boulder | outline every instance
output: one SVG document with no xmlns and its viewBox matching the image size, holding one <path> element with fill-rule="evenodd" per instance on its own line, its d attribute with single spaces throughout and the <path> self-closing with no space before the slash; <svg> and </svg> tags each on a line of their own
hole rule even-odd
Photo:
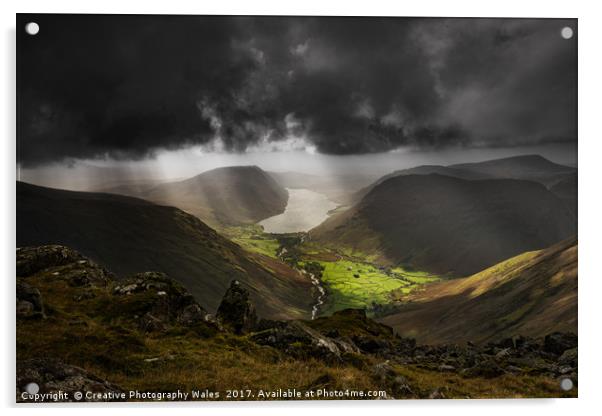
<svg viewBox="0 0 602 416">
<path fill-rule="evenodd" d="M 388 389 L 393 393 L 395 397 L 406 397 L 413 396 L 413 392 L 406 378 L 398 374 L 388 360 L 374 365 L 370 370 L 370 374 L 372 378 L 378 385 Z"/>
<path fill-rule="evenodd" d="M 153 272 L 145 272 L 133 275 L 114 287 L 113 294 L 123 298 L 122 303 L 126 304 L 130 302 L 136 305 L 137 309 L 140 328 L 148 332 L 164 331 L 168 326 L 178 324 L 186 326 L 193 326 L 200 323 L 216 324 L 214 318 L 198 304 L 192 295 L 180 284 L 163 273 Z"/>
<path fill-rule="evenodd" d="M 496 353 L 495 358 L 498 360 L 503 360 L 511 356 L 511 348 L 504 348 Z"/>
<path fill-rule="evenodd" d="M 192 303 L 182 308 L 176 319 L 178 323 L 188 326 L 194 325 L 200 322 L 214 322 L 215 320 L 212 315 L 208 314 L 201 306 L 196 303 Z"/>
<path fill-rule="evenodd" d="M 360 354 L 361 352 L 359 348 L 349 339 L 345 337 L 341 337 L 335 338 L 330 337 L 337 346 L 342 353 L 349 353 Z"/>
<path fill-rule="evenodd" d="M 375 337 L 361 336 L 354 336 L 352 339 L 355 344 L 362 351 L 366 353 L 373 354 L 389 352 L 391 348 L 391 343 L 383 339 L 379 339 Z"/>
<path fill-rule="evenodd" d="M 389 360 L 384 362 L 378 363 L 373 366 L 370 371 L 372 378 L 380 384 L 383 384 L 388 379 L 396 377 L 397 375 L 392 366 L 391 366 Z"/>
<path fill-rule="evenodd" d="M 117 393 L 122 393 L 123 389 L 118 386 L 96 376 L 81 368 L 67 364 L 59 360 L 46 358 L 38 358 L 25 360 L 17 361 L 16 393 L 18 402 L 26 401 L 22 398 L 22 393 L 27 392 L 26 386 L 31 383 L 36 383 L 39 387 L 39 393 L 53 393 L 64 392 L 68 393 L 67 401 L 74 401 L 74 392 L 91 392 L 100 394 Z"/>
<path fill-rule="evenodd" d="M 454 372 L 456 369 L 457 368 L 453 366 L 448 364 L 441 364 L 438 368 L 439 371 L 442 372 Z"/>
<path fill-rule="evenodd" d="M 368 318 L 365 309 L 346 309 L 335 312 L 330 318 L 323 318 L 313 321 L 312 327 L 319 328 L 321 332 L 330 337 L 336 339 L 342 339 L 355 345 L 363 353 L 378 355 L 385 358 L 396 355 L 406 355 L 414 349 L 416 344 L 414 339 L 400 337 L 393 332 L 392 328 Z"/>
<path fill-rule="evenodd" d="M 266 345 L 280 350 L 291 356 L 298 358 L 314 358 L 330 360 L 339 360 L 341 352 L 335 341 L 310 328 L 306 325 L 298 321 L 288 321 L 283 324 L 251 335 L 251 340 L 260 345 Z"/>
<path fill-rule="evenodd" d="M 242 286 L 240 282 L 233 280 L 226 292 L 218 308 L 216 316 L 218 320 L 224 327 L 229 329 L 238 334 L 248 333 L 256 327 L 258 320 L 254 306 L 250 300 L 248 290 Z"/>
<path fill-rule="evenodd" d="M 50 267 L 55 267 L 76 262 L 85 258 L 81 254 L 67 247 L 56 245 L 48 245 L 36 247 L 22 247 L 16 249 L 16 272 L 17 276 L 26 277 L 34 274 Z"/>
<path fill-rule="evenodd" d="M 18 279 L 16 287 L 16 309 L 17 317 L 22 318 L 41 318 L 45 317 L 43 304 L 40 292 L 38 289 Z"/>
<path fill-rule="evenodd" d="M 544 340 L 544 351 L 559 355 L 563 354 L 567 350 L 577 347 L 577 335 L 573 333 L 568 333 L 554 332 L 554 333 L 547 335 Z"/>
<path fill-rule="evenodd" d="M 429 394 L 428 398 L 431 399 L 446 399 L 447 397 L 445 393 L 448 389 L 443 387 L 437 387 Z"/>
<path fill-rule="evenodd" d="M 47 270 L 52 278 L 64 279 L 72 286 L 99 286 L 103 287 L 113 280 L 113 275 L 105 270 L 76 251 L 64 246 L 56 245 L 45 245 L 47 246 L 17 248 L 16 255 L 17 270 L 16 271 L 17 277 L 28 277 Z"/>
<path fill-rule="evenodd" d="M 558 364 L 561 366 L 569 366 L 575 368 L 577 368 L 578 364 L 578 351 L 577 347 L 571 349 L 565 350 L 558 360 Z"/>
</svg>

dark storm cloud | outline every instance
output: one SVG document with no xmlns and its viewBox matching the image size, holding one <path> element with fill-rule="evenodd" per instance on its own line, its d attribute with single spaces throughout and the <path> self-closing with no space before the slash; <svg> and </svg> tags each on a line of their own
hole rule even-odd
<svg viewBox="0 0 602 416">
<path fill-rule="evenodd" d="M 41 25 L 40 35 L 30 37 L 18 31 L 19 95 L 19 162 L 30 165 L 68 158 L 108 156 L 119 158 L 144 158 L 159 149 L 214 143 L 217 137 L 226 150 L 241 151 L 260 141 L 278 141 L 294 135 L 306 137 L 323 153 L 349 154 L 385 151 L 402 146 L 428 147 L 517 145 L 576 139 L 576 41 L 561 38 L 559 28 L 576 22 L 552 20 L 309 18 L 19 15 L 18 27 L 33 19 Z"/>
</svg>

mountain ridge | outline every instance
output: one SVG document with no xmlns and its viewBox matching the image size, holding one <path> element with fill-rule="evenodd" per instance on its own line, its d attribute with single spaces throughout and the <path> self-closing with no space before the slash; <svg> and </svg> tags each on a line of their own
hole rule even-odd
<svg viewBox="0 0 602 416">
<path fill-rule="evenodd" d="M 159 204 L 175 206 L 195 216 L 214 228 L 221 228 L 227 226 L 256 223 L 264 219 L 280 214 L 285 210 L 288 199 L 288 191 L 277 182 L 274 178 L 257 166 L 232 166 L 213 169 L 184 180 L 159 184 L 151 187 L 127 187 L 123 186 L 104 190 L 110 192 L 123 193 L 145 199 Z"/>
<path fill-rule="evenodd" d="M 438 273 L 451 273 L 457 276 L 468 275 L 522 252 L 546 247 L 576 233 L 576 224 L 573 215 L 558 198 L 539 183 L 513 179 L 492 179 L 473 181 L 435 174 L 392 177 L 375 186 L 362 200 L 347 211 L 334 215 L 309 232 L 312 238 L 327 244 L 347 247 L 367 254 L 376 254 L 381 261 L 390 264 L 403 264 Z"/>
<path fill-rule="evenodd" d="M 563 180 L 575 173 L 577 169 L 572 167 L 554 163 L 539 155 L 534 154 L 530 155 L 522 155 L 476 162 L 448 165 L 423 165 L 401 170 L 397 170 L 380 178 L 371 184 L 354 193 L 351 200 L 357 202 L 377 185 L 390 178 L 403 175 L 436 173 L 457 178 L 471 180 L 494 179 L 516 179 L 529 180 L 540 183 L 550 189 L 558 182 Z"/>
</svg>

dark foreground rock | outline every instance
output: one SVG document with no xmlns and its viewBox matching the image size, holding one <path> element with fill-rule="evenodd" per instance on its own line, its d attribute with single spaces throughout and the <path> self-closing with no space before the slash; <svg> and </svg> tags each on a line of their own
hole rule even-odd
<svg viewBox="0 0 602 416">
<path fill-rule="evenodd" d="M 577 335 L 570 333 L 564 333 L 556 332 L 546 336 L 544 340 L 544 347 L 545 351 L 560 355 L 564 353 L 564 351 L 577 347 Z"/>
<path fill-rule="evenodd" d="M 17 317 L 24 318 L 43 318 L 45 317 L 43 304 L 40 292 L 38 289 L 22 281 L 17 281 L 16 290 L 17 299 L 16 300 L 16 309 Z"/>
<path fill-rule="evenodd" d="M 187 326 L 193 326 L 200 323 L 209 323 L 217 326 L 215 318 L 199 305 L 191 294 L 181 285 L 163 273 L 153 272 L 146 272 L 136 274 L 124 280 L 113 288 L 113 293 L 117 298 L 121 298 L 126 305 L 130 299 L 136 306 L 136 317 L 142 330 L 149 332 L 165 330 L 170 325 L 179 324 Z"/>
<path fill-rule="evenodd" d="M 257 325 L 258 320 L 254 306 L 250 300 L 248 290 L 242 286 L 239 281 L 232 281 L 221 302 L 217 311 L 216 316 L 223 326 L 230 329 L 237 334 L 241 334 L 249 332 Z"/>
<path fill-rule="evenodd" d="M 105 286 L 114 279 L 113 275 L 76 251 L 64 246 L 56 245 L 45 245 L 47 246 L 17 248 L 16 253 L 16 271 L 17 277 L 27 277 L 50 268 L 57 269 L 51 273 L 51 276 L 67 280 L 71 286 Z"/>
<path fill-rule="evenodd" d="M 298 321 L 291 321 L 273 327 L 251 335 L 251 340 L 260 345 L 267 345 L 282 351 L 296 358 L 319 358 L 332 361 L 341 358 L 341 349 L 336 341 L 319 333 L 319 332 Z M 353 349 L 350 345 L 348 348 Z"/>
<path fill-rule="evenodd" d="M 375 364 L 370 370 L 371 377 L 380 385 L 386 387 L 393 392 L 395 398 L 410 397 L 414 395 L 414 393 L 411 388 L 407 379 L 401 375 L 398 374 L 388 361 Z"/>
<path fill-rule="evenodd" d="M 64 392 L 68 393 L 68 401 L 76 401 L 73 395 L 76 392 L 91 392 L 99 394 L 108 393 L 120 393 L 124 391 L 118 386 L 100 378 L 92 374 L 81 368 L 66 364 L 59 360 L 46 358 L 17 361 L 17 366 L 16 389 L 18 403 L 19 402 L 32 400 L 24 400 L 23 394 L 36 392 L 36 387 L 39 394 Z M 27 386 L 31 383 L 36 383 L 32 391 L 28 391 Z"/>
<path fill-rule="evenodd" d="M 559 365 L 564 366 L 569 366 L 576 369 L 578 365 L 578 348 L 577 347 L 567 350 L 565 350 L 558 360 Z"/>
<path fill-rule="evenodd" d="M 17 248 L 17 318 L 38 318 L 46 316 L 40 291 L 29 283 L 36 276 L 46 282 L 60 281 L 65 283 L 73 289 L 75 293 L 71 298 L 76 302 L 84 302 L 108 291 L 112 298 L 106 305 L 107 311 L 114 318 L 129 321 L 134 320 L 139 328 L 146 332 L 163 331 L 176 325 L 191 327 L 201 324 L 219 330 L 219 326 L 214 317 L 205 310 L 183 286 L 163 273 L 153 272 L 138 273 L 117 281 L 114 275 L 72 249 L 58 245 Z"/>
<path fill-rule="evenodd" d="M 401 337 L 394 333 L 392 329 L 367 317 L 364 309 L 346 309 L 336 312 L 330 317 L 319 318 L 308 323 L 313 328 L 337 342 L 351 347 L 354 352 L 373 355 L 385 358 L 404 356 L 412 352 L 416 345 L 415 340 Z"/>
</svg>

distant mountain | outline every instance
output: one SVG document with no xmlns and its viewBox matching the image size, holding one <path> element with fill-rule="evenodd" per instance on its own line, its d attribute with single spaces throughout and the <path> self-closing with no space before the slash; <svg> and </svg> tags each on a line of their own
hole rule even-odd
<svg viewBox="0 0 602 416">
<path fill-rule="evenodd" d="M 376 180 L 379 176 L 368 174 L 326 175 L 315 175 L 288 171 L 286 172 L 268 172 L 271 176 L 285 188 L 300 189 L 308 189 L 325 195 L 331 200 L 340 204 L 348 204 L 352 200 L 351 197 L 360 189 L 367 186 Z"/>
<path fill-rule="evenodd" d="M 557 197 L 540 184 L 534 182 L 509 179 L 466 180 L 435 174 L 392 177 L 377 185 L 358 203 L 346 211 L 332 216 L 310 232 L 311 238 L 338 247 L 346 247 L 377 256 L 379 260 L 392 264 L 402 264 L 433 272 L 465 276 L 520 253 L 549 246 L 576 233 L 576 222 L 572 214 Z"/>
<path fill-rule="evenodd" d="M 538 155 L 524 155 L 473 163 L 457 164 L 448 166 L 430 165 L 424 165 L 408 169 L 395 171 L 379 179 L 373 183 L 358 191 L 352 196 L 352 201 L 357 202 L 367 194 L 377 185 L 392 177 L 404 175 L 424 175 L 434 173 L 462 179 L 473 180 L 500 178 L 529 180 L 541 183 L 548 188 L 560 181 L 576 174 L 577 168 L 556 164 Z"/>
<path fill-rule="evenodd" d="M 462 342 L 468 340 L 480 342 L 496 340 L 515 335 L 537 337 L 556 331 L 566 331 L 577 333 L 577 240 L 572 238 L 540 251 L 524 253 L 467 278 L 450 280 L 426 286 L 425 290 L 410 295 L 398 312 L 380 320 L 403 335 L 416 337 L 419 342 L 428 343 Z"/>
<path fill-rule="evenodd" d="M 288 199 L 288 192 L 268 174 L 256 166 L 234 166 L 214 169 L 203 173 L 192 178 L 176 182 L 165 183 L 152 187 L 117 187 L 105 191 L 135 196 L 160 204 L 175 206 L 195 216 L 215 228 L 231 225 L 252 224 L 284 212 Z"/>
<path fill-rule="evenodd" d="M 449 166 L 451 168 L 464 170 L 493 177 L 502 178 L 508 178 L 530 180 L 538 182 L 548 186 L 561 179 L 568 174 L 576 173 L 577 169 L 572 167 L 556 164 L 541 156 L 537 155 L 524 155 L 473 163 L 458 164 Z"/>
<path fill-rule="evenodd" d="M 295 271 L 281 265 L 263 264 L 269 261 L 250 254 L 234 243 L 224 238 L 195 217 L 173 207 L 157 205 L 137 198 L 107 194 L 66 191 L 40 187 L 17 181 L 17 246 L 55 244 L 68 245 L 122 276 L 128 274 L 147 270 L 165 272 L 183 284 L 194 296 L 211 310 L 215 311 L 231 280 L 236 279 L 246 283 L 250 288 L 258 310 L 267 317 L 308 317 L 312 302 L 310 282 Z"/>
<path fill-rule="evenodd" d="M 421 175 L 436 174 L 459 178 L 461 179 L 474 180 L 489 179 L 493 178 L 491 175 L 475 172 L 468 170 L 437 165 L 422 165 L 416 167 L 395 171 L 378 179 L 377 181 L 361 189 L 354 194 L 353 201 L 359 201 L 373 189 L 374 187 L 388 179 L 398 176 L 413 175 Z"/>
</svg>

